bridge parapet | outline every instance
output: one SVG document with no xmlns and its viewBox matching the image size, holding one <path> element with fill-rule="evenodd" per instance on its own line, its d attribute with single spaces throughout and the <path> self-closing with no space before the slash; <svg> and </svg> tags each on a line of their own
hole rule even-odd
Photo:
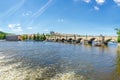
<svg viewBox="0 0 120 80">
<path fill-rule="evenodd" d="M 51 37 L 47 37 L 47 39 L 52 39 L 57 40 L 55 39 L 64 40 L 71 40 L 69 39 L 74 40 L 78 40 L 85 41 L 83 40 L 90 41 L 94 41 L 92 40 L 98 41 L 102 41 L 104 42 L 108 41 L 106 42 L 111 41 L 115 41 L 116 43 L 117 39 L 117 36 L 87 36 L 73 35 L 55 35 Z"/>
</svg>

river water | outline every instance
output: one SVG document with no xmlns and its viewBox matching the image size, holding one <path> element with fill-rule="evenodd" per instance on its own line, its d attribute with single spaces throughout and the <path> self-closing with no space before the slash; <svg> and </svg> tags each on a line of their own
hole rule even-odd
<svg viewBox="0 0 120 80">
<path fill-rule="evenodd" d="M 117 45 L 117 44 L 110 43 L 108 47 L 93 47 L 95 46 L 76 44 L 78 45 L 72 44 L 68 44 L 49 42 L 11 42 L 1 41 L 0 44 L 0 80 L 120 80 L 120 49 Z"/>
</svg>

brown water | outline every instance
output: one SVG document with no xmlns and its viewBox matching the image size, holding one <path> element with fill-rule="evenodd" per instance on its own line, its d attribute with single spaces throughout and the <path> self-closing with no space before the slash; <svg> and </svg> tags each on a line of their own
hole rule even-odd
<svg viewBox="0 0 120 80">
<path fill-rule="evenodd" d="M 11 42 L 1 41 L 0 44 L 0 80 L 120 80 L 120 48 L 115 44 L 109 44 L 109 46 L 107 47 L 96 47 L 87 45 L 83 45 L 65 44 L 61 43 L 43 42 Z"/>
</svg>

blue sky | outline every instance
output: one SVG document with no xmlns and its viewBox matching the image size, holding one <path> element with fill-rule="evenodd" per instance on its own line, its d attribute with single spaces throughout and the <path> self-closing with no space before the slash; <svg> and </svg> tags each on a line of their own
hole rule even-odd
<svg viewBox="0 0 120 80">
<path fill-rule="evenodd" d="M 54 31 L 56 32 L 72 34 L 93 35 L 101 35 L 99 34 L 108 35 L 116 35 L 116 33 L 114 30 L 115 27 L 120 28 L 120 0 L 0 0 L 0 30 L 7 32 L 16 33 L 16 34 L 31 33 L 38 33 L 36 32 L 43 33 L 49 33 L 50 31 Z"/>
</svg>

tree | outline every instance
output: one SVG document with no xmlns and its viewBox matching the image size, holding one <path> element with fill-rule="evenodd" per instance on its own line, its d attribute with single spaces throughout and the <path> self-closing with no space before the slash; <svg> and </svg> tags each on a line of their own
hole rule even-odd
<svg viewBox="0 0 120 80">
<path fill-rule="evenodd" d="M 32 37 L 32 35 L 29 35 L 29 40 L 33 40 Z"/>
<path fill-rule="evenodd" d="M 40 40 L 42 41 L 46 40 L 46 36 L 43 34 L 41 35 L 40 36 Z"/>
<path fill-rule="evenodd" d="M 25 35 L 22 35 L 22 39 L 25 40 L 26 40 L 26 39 Z"/>
<path fill-rule="evenodd" d="M 24 41 L 28 39 L 28 37 L 25 33 L 23 36 L 22 34 L 22 38 Z"/>
<path fill-rule="evenodd" d="M 36 40 L 36 35 L 34 33 L 33 38 L 33 40 Z"/>
<path fill-rule="evenodd" d="M 39 41 L 40 39 L 40 34 L 38 32 L 37 35 L 36 40 Z"/>
<path fill-rule="evenodd" d="M 5 39 L 7 34 L 7 33 L 0 31 L 0 39 Z"/>
<path fill-rule="evenodd" d="M 120 42 L 120 29 L 116 28 L 114 29 L 118 32 L 116 32 L 118 36 L 117 40 L 119 44 Z"/>
</svg>

